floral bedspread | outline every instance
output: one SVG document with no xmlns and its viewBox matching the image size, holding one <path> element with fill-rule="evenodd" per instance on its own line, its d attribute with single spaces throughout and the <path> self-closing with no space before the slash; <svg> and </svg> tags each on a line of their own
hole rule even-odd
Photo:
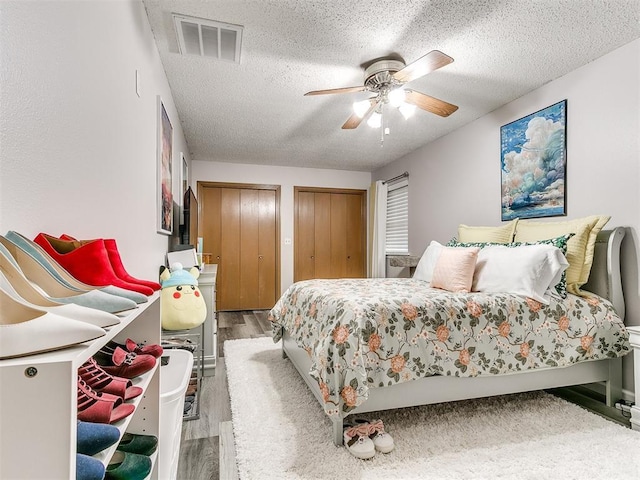
<svg viewBox="0 0 640 480">
<path fill-rule="evenodd" d="M 343 415 L 367 400 L 369 388 L 387 386 L 433 375 L 450 375 L 466 377 L 566 366 L 583 361 L 623 356 L 630 350 L 627 330 L 609 302 L 599 297 L 584 298 L 569 294 L 565 300 L 553 298 L 548 306 L 515 294 L 490 294 L 480 293 L 454 294 L 429 287 L 423 280 L 404 279 L 357 279 L 309 280 L 292 284 L 268 315 L 273 325 L 273 342 L 280 341 L 282 326 L 310 356 L 312 361 L 311 376 L 318 381 L 327 415 Z"/>
</svg>

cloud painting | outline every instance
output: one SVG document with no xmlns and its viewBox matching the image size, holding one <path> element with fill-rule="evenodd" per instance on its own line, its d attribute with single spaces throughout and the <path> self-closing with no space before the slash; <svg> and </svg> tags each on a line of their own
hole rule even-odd
<svg viewBox="0 0 640 480">
<path fill-rule="evenodd" d="M 565 215 L 566 134 L 566 99 L 553 105 L 501 127 L 502 220 L 510 220 L 516 218 L 529 218 Z"/>
</svg>

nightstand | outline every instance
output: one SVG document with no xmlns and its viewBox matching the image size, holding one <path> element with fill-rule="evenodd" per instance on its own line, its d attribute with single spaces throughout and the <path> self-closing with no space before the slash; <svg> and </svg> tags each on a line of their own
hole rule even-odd
<svg viewBox="0 0 640 480">
<path fill-rule="evenodd" d="M 626 327 L 630 335 L 630 343 L 633 348 L 634 362 L 634 373 L 635 395 L 635 400 L 636 404 L 631 408 L 631 423 L 632 429 L 640 431 L 640 407 L 638 403 L 640 400 L 640 326 Z"/>
</svg>

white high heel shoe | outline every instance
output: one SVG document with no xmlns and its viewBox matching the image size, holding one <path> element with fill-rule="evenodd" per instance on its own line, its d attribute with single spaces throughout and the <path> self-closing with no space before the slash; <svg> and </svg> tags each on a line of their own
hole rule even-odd
<svg viewBox="0 0 640 480">
<path fill-rule="evenodd" d="M 15 300 L 25 306 L 49 312 L 74 320 L 80 321 L 94 325 L 101 328 L 107 328 L 116 325 L 120 323 L 120 318 L 113 314 L 98 310 L 73 304 L 61 304 L 48 299 L 42 295 L 38 296 L 39 292 L 34 289 L 35 293 L 31 296 L 36 302 L 31 302 L 23 298 L 0 270 L 0 288 Z M 26 286 L 23 283 L 22 287 Z"/>
<path fill-rule="evenodd" d="M 17 301 L 34 308 L 51 312 L 74 320 L 78 320 L 104 328 L 115 325 L 120 323 L 120 319 L 115 315 L 99 310 L 74 304 L 63 304 L 45 296 L 35 287 L 31 284 L 14 261 L 9 252 L 0 243 L 0 288 Z"/>
<path fill-rule="evenodd" d="M 26 306 L 16 301 L 2 290 L 0 290 L 0 359 L 25 356 L 50 351 L 58 350 L 95 339 L 105 335 L 105 331 L 99 327 Z"/>
</svg>

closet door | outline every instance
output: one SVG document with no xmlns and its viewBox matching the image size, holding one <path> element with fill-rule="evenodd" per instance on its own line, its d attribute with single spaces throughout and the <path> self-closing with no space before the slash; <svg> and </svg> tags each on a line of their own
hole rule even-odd
<svg viewBox="0 0 640 480">
<path fill-rule="evenodd" d="M 333 269 L 332 264 L 333 259 L 332 254 L 332 243 L 331 198 L 331 194 L 327 193 L 316 193 L 314 195 L 314 252 L 312 256 L 314 263 L 314 275 L 310 278 L 335 278 L 332 274 Z"/>
<path fill-rule="evenodd" d="M 202 215 L 201 230 L 203 238 L 204 251 L 213 254 L 214 261 L 218 263 L 217 298 L 217 306 L 219 310 L 247 310 L 272 308 L 277 299 L 279 279 L 279 217 L 279 186 L 232 184 L 221 184 L 205 182 L 198 182 L 199 195 L 202 199 L 201 206 Z"/>
<path fill-rule="evenodd" d="M 220 215 L 221 219 L 220 232 L 221 254 L 220 263 L 221 267 L 219 284 L 220 298 L 219 310 L 241 309 L 241 202 L 241 190 L 234 188 L 222 188 L 221 193 Z"/>
<path fill-rule="evenodd" d="M 329 189 L 305 187 L 295 187 L 294 192 L 295 213 L 294 282 L 314 278 L 339 278 L 352 277 L 361 278 L 366 275 L 365 234 L 366 230 L 365 214 L 366 202 L 366 191 L 360 190 Z"/>
<path fill-rule="evenodd" d="M 358 278 L 362 278 L 366 277 L 366 227 L 365 221 L 366 215 L 366 198 L 358 195 L 348 195 L 346 198 L 346 263 L 346 277 Z"/>
<path fill-rule="evenodd" d="M 330 213 L 330 259 L 331 263 L 330 274 L 330 278 L 342 278 L 346 277 L 347 267 L 347 235 L 348 231 L 347 220 L 347 194 L 331 194 Z"/>
<path fill-rule="evenodd" d="M 315 278 L 315 193 L 302 191 L 296 192 L 295 207 L 295 215 L 296 219 L 295 228 L 295 238 L 294 281 L 300 281 Z"/>
<path fill-rule="evenodd" d="M 259 240 L 258 251 L 258 298 L 257 309 L 269 309 L 273 307 L 277 300 L 276 294 L 277 286 L 276 280 L 277 250 L 276 239 L 278 238 L 276 226 L 277 226 L 277 211 L 276 192 L 269 190 L 259 190 L 258 215 L 258 236 Z"/>
</svg>

